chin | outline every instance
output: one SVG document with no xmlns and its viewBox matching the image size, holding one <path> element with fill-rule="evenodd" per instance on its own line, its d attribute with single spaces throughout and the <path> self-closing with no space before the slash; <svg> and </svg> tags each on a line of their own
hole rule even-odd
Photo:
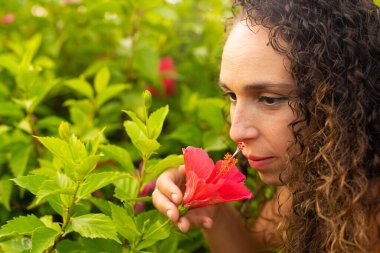
<svg viewBox="0 0 380 253">
<path fill-rule="evenodd" d="M 280 181 L 279 175 L 268 174 L 262 173 L 259 172 L 259 175 L 262 181 L 267 184 L 270 185 L 276 186 L 280 186 L 284 185 L 284 183 Z"/>
</svg>

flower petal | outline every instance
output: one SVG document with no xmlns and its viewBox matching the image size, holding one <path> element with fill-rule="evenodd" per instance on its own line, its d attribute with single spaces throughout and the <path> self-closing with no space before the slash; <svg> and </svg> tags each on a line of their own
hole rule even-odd
<svg viewBox="0 0 380 253">
<path fill-rule="evenodd" d="M 243 182 L 245 179 L 244 173 L 243 175 L 236 166 L 232 166 L 229 170 L 229 171 L 222 172 L 221 170 L 221 166 L 223 162 L 223 160 L 218 160 L 214 169 L 211 174 L 208 178 L 207 181 L 207 183 L 215 183 L 221 179 L 222 178 L 226 180 L 230 180 L 236 182 Z"/>
<path fill-rule="evenodd" d="M 235 182 L 244 182 L 245 178 L 246 178 L 244 174 L 240 172 L 240 170 L 235 166 L 233 166 L 230 170 L 225 176 L 224 178 L 227 180 L 229 180 Z"/>
<path fill-rule="evenodd" d="M 230 181 L 226 181 L 223 185 L 219 190 L 219 192 L 222 198 L 226 201 L 233 201 L 237 200 L 248 199 L 253 197 L 253 195 L 246 186 L 242 183 L 238 183 Z"/>
<path fill-rule="evenodd" d="M 192 201 L 195 191 L 198 185 L 199 180 L 195 173 L 192 171 L 188 171 L 190 172 L 186 172 L 186 189 L 184 195 L 184 205 L 186 205 Z"/>
<path fill-rule="evenodd" d="M 212 172 L 212 171 L 214 167 L 214 163 L 205 151 L 202 149 L 189 146 L 185 149 L 183 149 L 184 159 L 186 171 L 186 173 L 189 171 L 194 171 L 197 176 L 206 180 Z"/>
</svg>

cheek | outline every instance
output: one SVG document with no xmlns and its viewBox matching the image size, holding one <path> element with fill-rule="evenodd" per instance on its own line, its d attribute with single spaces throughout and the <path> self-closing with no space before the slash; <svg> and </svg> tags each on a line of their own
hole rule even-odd
<svg viewBox="0 0 380 253">
<path fill-rule="evenodd" d="M 272 136 L 274 142 L 274 145 L 277 151 L 285 155 L 288 151 L 288 147 L 294 142 L 294 139 L 292 131 L 290 126 L 289 125 L 294 119 L 293 113 L 287 115 L 286 114 L 282 115 L 285 116 L 280 118 L 275 123 L 274 121 L 272 125 L 274 129 L 272 129 L 272 133 L 276 133 L 277 134 L 273 135 Z"/>
</svg>

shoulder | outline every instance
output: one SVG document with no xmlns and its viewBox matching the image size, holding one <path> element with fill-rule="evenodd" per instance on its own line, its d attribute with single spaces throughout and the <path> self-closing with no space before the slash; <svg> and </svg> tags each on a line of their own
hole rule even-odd
<svg viewBox="0 0 380 253">
<path fill-rule="evenodd" d="M 291 205 L 291 197 L 290 193 L 288 189 L 284 187 L 278 187 L 275 196 L 269 201 L 263 204 L 260 215 L 255 222 L 252 230 L 254 234 L 254 236 L 261 237 L 260 239 L 268 246 L 276 247 L 280 244 L 281 238 L 278 231 L 279 226 L 284 216 L 288 215 L 290 211 Z"/>
</svg>

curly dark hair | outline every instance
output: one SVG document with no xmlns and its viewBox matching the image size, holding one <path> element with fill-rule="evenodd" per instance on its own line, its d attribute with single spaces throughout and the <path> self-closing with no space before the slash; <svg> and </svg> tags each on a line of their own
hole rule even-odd
<svg viewBox="0 0 380 253">
<path fill-rule="evenodd" d="M 275 50 L 289 58 L 291 63 L 291 72 L 295 81 L 298 100 L 291 105 L 297 116 L 290 126 L 296 143 L 288 149 L 301 151 L 291 158 L 284 182 L 292 192 L 292 213 L 284 218 L 280 226 L 283 230 L 283 251 L 288 252 L 369 252 L 372 244 L 380 238 L 372 238 L 368 229 L 376 224 L 374 216 L 379 213 L 379 190 L 373 190 L 380 177 L 380 48 L 380 10 L 371 0 L 238 0 L 233 5 L 242 7 L 241 16 L 252 25 L 259 25 L 269 29 L 269 42 Z M 380 231 L 378 227 L 374 227 L 375 231 Z"/>
</svg>

